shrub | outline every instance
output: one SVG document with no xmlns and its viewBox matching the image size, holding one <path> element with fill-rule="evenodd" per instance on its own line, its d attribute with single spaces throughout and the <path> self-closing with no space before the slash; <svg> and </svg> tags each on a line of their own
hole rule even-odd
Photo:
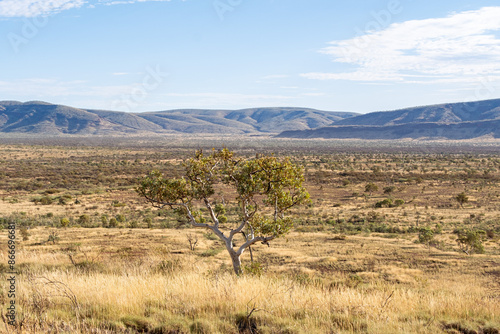
<svg viewBox="0 0 500 334">
<path fill-rule="evenodd" d="M 102 227 L 106 228 L 109 227 L 109 221 L 107 215 L 102 215 L 101 217 L 101 221 Z"/>
<path fill-rule="evenodd" d="M 84 226 L 85 225 L 89 224 L 90 222 L 90 216 L 85 214 L 84 214 L 79 217 L 78 222 L 79 224 Z"/>
<path fill-rule="evenodd" d="M 109 221 L 109 227 L 112 228 L 116 228 L 118 225 L 117 219 L 115 218 L 111 218 Z"/>
<path fill-rule="evenodd" d="M 405 203 L 405 201 L 401 199 L 396 199 L 394 202 L 394 206 L 398 207 L 404 205 Z"/>
<path fill-rule="evenodd" d="M 51 202 L 53 202 L 51 198 L 47 196 L 45 196 L 40 199 L 40 203 L 43 205 L 49 205 L 53 203 Z"/>
<path fill-rule="evenodd" d="M 66 227 L 68 226 L 70 222 L 68 218 L 61 218 L 60 223 L 61 227 Z"/>
<path fill-rule="evenodd" d="M 392 199 L 391 199 L 387 198 L 389 199 L 385 199 L 376 203 L 375 206 L 377 208 L 389 208 L 393 206 L 393 203 Z"/>
<path fill-rule="evenodd" d="M 423 244 L 426 244 L 430 249 L 430 244 L 432 241 L 434 237 L 434 233 L 431 229 L 427 227 L 424 227 L 420 229 L 419 234 L 419 242 Z"/>
<path fill-rule="evenodd" d="M 485 232 L 481 230 L 476 231 L 465 229 L 464 230 L 460 230 L 456 233 L 458 236 L 457 240 L 456 240 L 461 251 L 465 252 L 468 256 L 474 253 L 478 253 L 480 254 L 484 253 L 484 248 L 483 243 L 485 236 Z"/>
<path fill-rule="evenodd" d="M 119 222 L 124 223 L 126 220 L 125 216 L 123 214 L 120 214 L 116 215 L 116 220 Z"/>
<path fill-rule="evenodd" d="M 25 241 L 29 240 L 29 237 L 30 235 L 26 227 L 21 227 L 20 231 L 22 238 L 23 241 Z"/>
<path fill-rule="evenodd" d="M 249 264 L 251 265 L 245 266 L 244 267 L 244 273 L 247 274 L 254 276 L 258 276 L 258 277 L 262 276 L 264 269 L 262 264 L 258 262 L 253 262 Z"/>
</svg>

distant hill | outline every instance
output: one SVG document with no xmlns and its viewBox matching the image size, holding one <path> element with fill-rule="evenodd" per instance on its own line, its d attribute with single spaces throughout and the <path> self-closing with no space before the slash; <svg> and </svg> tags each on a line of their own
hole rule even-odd
<svg viewBox="0 0 500 334">
<path fill-rule="evenodd" d="M 263 133 L 275 134 L 289 130 L 305 130 L 330 125 L 342 119 L 359 115 L 351 112 L 333 112 L 304 108 L 259 108 L 236 110 L 210 110 L 192 109 L 137 113 L 130 113 L 100 110 L 82 109 L 36 101 L 23 103 L 15 101 L 2 101 L 0 105 L 0 132 L 17 133 L 34 133 L 50 135 L 70 134 L 87 135 L 108 135 L 170 133 L 256 134 Z"/>
<path fill-rule="evenodd" d="M 465 122 L 500 119 L 500 99 L 462 103 L 453 103 L 416 107 L 384 112 L 374 112 L 339 121 L 334 125 L 359 125 L 382 126 L 415 123 L 432 123 L 447 124 Z"/>
<path fill-rule="evenodd" d="M 371 139 L 401 139 L 405 138 L 420 139 L 451 139 L 458 140 L 480 138 L 478 137 L 500 138 L 500 99 L 474 102 L 442 104 L 418 107 L 382 112 L 374 112 L 337 121 L 331 126 L 301 131 L 286 131 L 277 136 L 284 138 L 348 138 Z"/>
<path fill-rule="evenodd" d="M 356 113 L 323 111 L 307 108 L 282 107 L 278 108 L 256 108 L 235 110 L 185 109 L 136 113 L 75 108 L 38 101 L 25 102 L 11 101 L 0 102 L 0 133 L 17 133 L 36 134 L 53 136 L 70 134 L 81 135 L 120 136 L 126 135 L 183 134 L 275 135 L 280 138 L 346 138 L 369 139 L 451 139 L 456 140 L 482 138 L 500 138 L 500 99 L 463 103 L 454 103 L 425 106 L 382 112 L 374 112 L 362 115 Z"/>
<path fill-rule="evenodd" d="M 461 140 L 480 138 L 500 138 L 500 120 L 490 120 L 492 121 L 465 122 L 449 124 L 429 123 L 420 123 L 379 126 L 338 126 L 324 127 L 312 130 L 290 131 L 286 131 L 276 136 L 279 138 L 294 138 L 309 139 L 313 138 L 336 139 L 375 139 L 392 140 L 408 138 L 409 139 L 438 139 Z"/>
</svg>

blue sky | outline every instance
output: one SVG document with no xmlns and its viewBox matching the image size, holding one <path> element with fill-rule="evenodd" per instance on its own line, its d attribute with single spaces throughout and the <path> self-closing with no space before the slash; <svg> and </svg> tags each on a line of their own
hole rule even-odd
<svg viewBox="0 0 500 334">
<path fill-rule="evenodd" d="M 500 98 L 500 6 L 497 1 L 425 0 L 202 0 L 0 0 L 0 100 L 39 100 L 78 107 L 130 111 L 148 111 L 182 108 L 209 108 L 232 109 L 271 106 L 294 106 L 336 111 L 367 112 L 430 104 Z"/>
</svg>

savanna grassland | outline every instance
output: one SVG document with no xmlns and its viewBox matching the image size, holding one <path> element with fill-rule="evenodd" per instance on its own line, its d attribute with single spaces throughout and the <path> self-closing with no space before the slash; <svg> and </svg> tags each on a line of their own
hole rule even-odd
<svg viewBox="0 0 500 334">
<path fill-rule="evenodd" d="M 83 145 L 73 142 L 3 143 L 0 147 L 0 300 L 3 315 L 7 307 L 8 269 L 7 225 L 16 222 L 17 326 L 7 326 L 4 315 L 0 331 L 7 333 L 464 333 L 500 333 L 500 156 L 491 145 L 483 149 L 442 146 L 432 149 L 427 147 L 367 147 L 344 142 L 336 146 L 327 141 L 318 142 L 316 148 L 307 141 L 271 146 L 262 141 L 252 146 L 234 142 L 225 143 L 240 156 L 252 157 L 257 153 L 285 155 L 304 167 L 307 188 L 311 196 L 311 204 L 292 209 L 293 232 L 266 245 L 257 244 L 252 247 L 253 264 L 248 251 L 243 255 L 244 275 L 234 276 L 227 252 L 216 236 L 204 230 L 190 227 L 186 219 L 167 209 L 154 209 L 133 191 L 138 179 L 155 168 L 172 177 L 181 177 L 183 170 L 182 161 L 203 145 L 132 140 Z M 236 207 L 234 195 L 222 186 L 217 192 Z M 230 206 L 227 213 L 229 223 L 237 216 Z M 459 236 L 474 242 L 457 243 Z"/>
</svg>

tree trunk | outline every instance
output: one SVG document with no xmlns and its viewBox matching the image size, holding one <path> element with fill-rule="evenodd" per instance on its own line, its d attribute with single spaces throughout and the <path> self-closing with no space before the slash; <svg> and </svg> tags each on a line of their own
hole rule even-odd
<svg viewBox="0 0 500 334">
<path fill-rule="evenodd" d="M 239 255 L 233 250 L 229 250 L 230 256 L 232 261 L 233 267 L 234 270 L 237 275 L 241 275 L 242 274 L 241 263 L 240 255 Z"/>
</svg>

